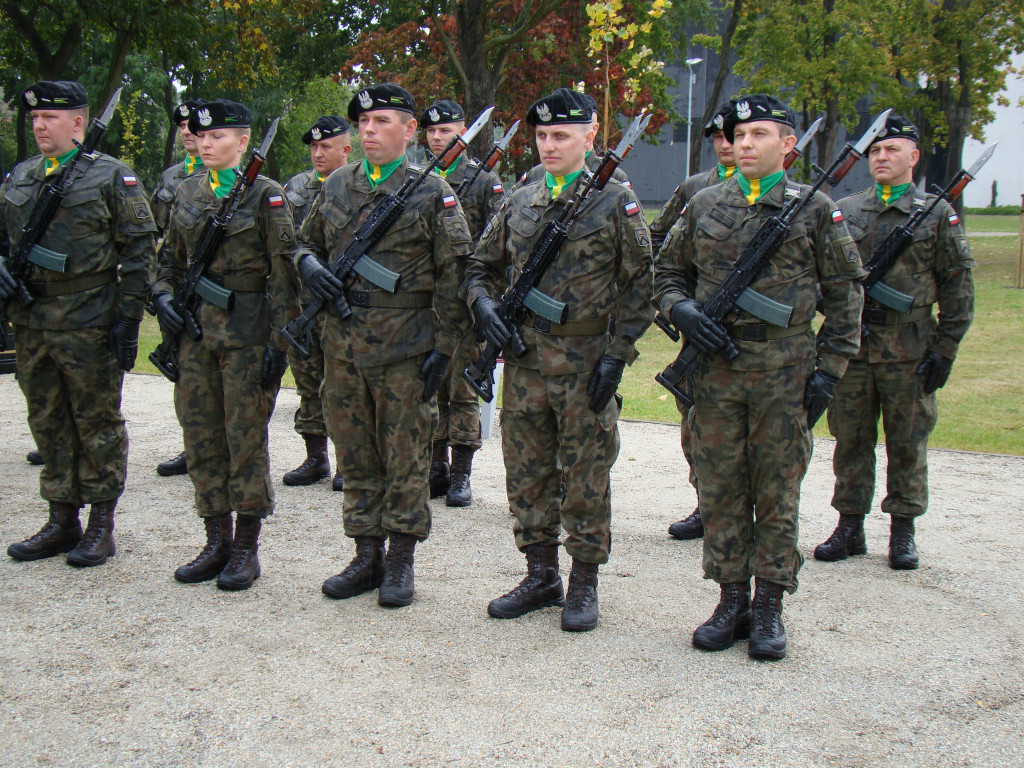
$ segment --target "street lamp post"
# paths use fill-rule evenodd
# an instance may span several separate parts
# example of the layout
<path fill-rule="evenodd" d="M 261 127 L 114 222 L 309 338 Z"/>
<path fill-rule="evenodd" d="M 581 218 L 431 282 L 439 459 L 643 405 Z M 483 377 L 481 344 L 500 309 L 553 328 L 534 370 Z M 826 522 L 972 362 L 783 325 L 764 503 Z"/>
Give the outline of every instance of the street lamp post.
<path fill-rule="evenodd" d="M 692 132 L 691 117 L 692 93 L 692 88 L 695 77 L 693 70 L 693 66 L 704 61 L 704 58 L 690 58 L 685 61 L 688 69 L 689 79 L 687 110 L 687 136 L 686 147 L 685 174 L 684 178 L 688 178 L 690 174 L 690 161 Z"/>

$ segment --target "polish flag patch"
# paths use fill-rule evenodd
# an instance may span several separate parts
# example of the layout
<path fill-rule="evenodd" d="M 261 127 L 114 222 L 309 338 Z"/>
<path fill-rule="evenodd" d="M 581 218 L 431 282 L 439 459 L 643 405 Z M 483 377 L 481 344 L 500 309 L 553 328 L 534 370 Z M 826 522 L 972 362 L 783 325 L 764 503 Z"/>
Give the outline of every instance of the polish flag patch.
<path fill-rule="evenodd" d="M 123 182 L 125 186 L 137 186 L 137 178 L 134 176 L 123 176 Z"/>
<path fill-rule="evenodd" d="M 631 183 L 627 180 L 628 181 L 624 181 L 623 184 L 626 188 L 631 189 L 632 189 Z"/>
<path fill-rule="evenodd" d="M 636 202 L 630 202 L 624 205 L 624 209 L 627 216 L 633 216 L 639 213 L 640 207 Z"/>
<path fill-rule="evenodd" d="M 492 192 L 495 194 L 499 194 L 503 193 L 503 187 L 501 183 L 492 185 Z"/>
<path fill-rule="evenodd" d="M 451 195 L 443 197 L 442 202 L 445 209 L 450 208 L 456 206 L 457 200 L 454 195 Z"/>
<path fill-rule="evenodd" d="M 840 223 L 844 221 L 843 213 L 838 209 L 832 212 L 832 219 L 834 224 Z"/>
<path fill-rule="evenodd" d="M 268 202 L 270 208 L 284 207 L 284 198 L 280 195 L 272 195 L 268 197 Z"/>
<path fill-rule="evenodd" d="M 960 220 L 959 216 L 955 213 L 954 213 L 948 217 L 949 224 L 953 226 L 960 224 Z"/>

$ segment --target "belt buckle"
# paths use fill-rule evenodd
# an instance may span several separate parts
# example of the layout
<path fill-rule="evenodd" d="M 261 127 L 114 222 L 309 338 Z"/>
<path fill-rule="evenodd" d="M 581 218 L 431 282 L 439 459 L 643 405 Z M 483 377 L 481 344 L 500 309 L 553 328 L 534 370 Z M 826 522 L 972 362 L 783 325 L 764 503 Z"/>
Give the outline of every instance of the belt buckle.
<path fill-rule="evenodd" d="M 741 341 L 762 342 L 767 341 L 767 325 L 764 323 L 757 323 L 753 324 L 746 324 L 742 326 L 742 330 Z"/>
<path fill-rule="evenodd" d="M 867 323 L 874 324 L 885 324 L 887 319 L 888 311 L 880 308 L 866 308 L 864 312 L 864 318 Z"/>
<path fill-rule="evenodd" d="M 550 334 L 552 323 L 549 319 L 538 315 L 534 317 L 533 326 L 534 330 L 544 334 Z"/>
<path fill-rule="evenodd" d="M 370 291 L 359 289 L 350 291 L 349 296 L 349 303 L 361 307 L 368 307 L 370 299 Z"/>

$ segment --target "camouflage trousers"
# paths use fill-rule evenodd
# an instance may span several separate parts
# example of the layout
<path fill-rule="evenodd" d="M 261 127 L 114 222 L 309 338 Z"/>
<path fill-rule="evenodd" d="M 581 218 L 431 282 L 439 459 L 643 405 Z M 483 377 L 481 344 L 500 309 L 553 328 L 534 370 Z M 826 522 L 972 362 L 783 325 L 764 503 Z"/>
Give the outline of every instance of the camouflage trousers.
<path fill-rule="evenodd" d="M 46 330 L 17 326 L 15 332 L 17 379 L 27 401 L 29 427 L 44 461 L 40 476 L 40 495 L 45 500 L 81 505 L 116 499 L 124 492 L 127 467 L 128 437 L 120 408 L 123 377 L 108 343 L 109 328 L 85 328 L 74 330 Z"/>
<path fill-rule="evenodd" d="M 278 390 L 269 391 L 261 385 L 262 363 L 265 348 L 261 345 L 234 349 L 211 350 L 182 334 L 178 356 L 179 378 L 174 391 L 175 410 L 182 430 L 189 477 L 194 485 L 196 509 L 201 517 L 220 515 L 231 511 L 264 518 L 274 511 L 274 495 L 269 470 L 268 425 Z"/>
<path fill-rule="evenodd" d="M 506 364 L 503 377 L 503 404 L 501 420 L 508 500 L 516 521 L 514 528 L 516 545 L 521 551 L 531 544 L 558 545 L 561 526 L 566 530 L 565 550 L 573 557 L 586 562 L 602 564 L 608 561 L 611 545 L 610 471 L 618 455 L 620 445 L 617 423 L 621 402 L 616 395 L 599 415 L 591 411 L 586 391 L 591 372 L 546 377 L 536 370 Z M 565 498 L 560 494 L 563 475 L 565 482 Z"/>
<path fill-rule="evenodd" d="M 476 393 L 462 375 L 464 370 L 482 354 L 483 345 L 477 342 L 474 335 L 467 335 L 460 343 L 454 356 L 447 377 L 437 390 L 437 400 L 439 420 L 433 439 L 437 441 L 447 440 L 453 445 L 467 446 L 477 451 L 482 445 L 479 398 Z"/>
<path fill-rule="evenodd" d="M 797 589 L 797 574 L 804 560 L 798 548 L 798 515 L 800 486 L 808 467 L 813 445 L 803 401 L 805 386 L 814 366 L 811 362 L 768 371 L 735 371 L 712 367 L 696 376 L 693 421 L 693 446 L 700 491 L 700 508 L 704 526 L 703 563 L 705 577 L 720 583 L 746 582 L 753 576 L 781 584 L 791 593 Z"/>
<path fill-rule="evenodd" d="M 680 432 L 680 442 L 683 453 L 689 467 L 689 471 L 688 480 L 696 492 L 698 488 L 697 476 L 694 466 L 694 462 L 692 448 L 692 428 L 693 408 L 685 406 L 684 404 L 677 400 L 676 405 L 681 415 Z"/>
<path fill-rule="evenodd" d="M 310 357 L 304 360 L 290 344 L 288 351 L 288 359 L 296 384 L 296 388 L 300 398 L 300 404 L 294 415 L 294 428 L 297 434 L 322 437 L 327 436 L 327 432 L 320 390 L 324 375 L 324 359 L 317 328 L 314 326 L 310 343 Z"/>
<path fill-rule="evenodd" d="M 833 463 L 836 480 L 832 504 L 841 514 L 869 514 L 875 488 L 878 423 L 881 415 L 887 458 L 886 496 L 881 505 L 882 512 L 903 517 L 915 517 L 925 514 L 928 505 L 927 442 L 937 420 L 936 396 L 922 394 L 916 370 L 919 361 L 880 363 L 852 361 L 838 385 L 828 412 L 828 426 L 836 441 Z"/>
<path fill-rule="evenodd" d="M 437 418 L 435 401 L 422 402 L 423 382 L 417 376 L 425 355 L 386 365 L 362 368 L 331 354 L 335 322 L 327 322 L 323 334 L 326 366 L 323 398 L 327 426 L 339 457 L 339 469 L 345 480 L 343 504 L 344 528 L 346 536 L 386 537 L 389 532 L 406 533 L 424 541 L 428 536 L 432 525 L 428 504 L 428 479 L 432 440 Z"/>

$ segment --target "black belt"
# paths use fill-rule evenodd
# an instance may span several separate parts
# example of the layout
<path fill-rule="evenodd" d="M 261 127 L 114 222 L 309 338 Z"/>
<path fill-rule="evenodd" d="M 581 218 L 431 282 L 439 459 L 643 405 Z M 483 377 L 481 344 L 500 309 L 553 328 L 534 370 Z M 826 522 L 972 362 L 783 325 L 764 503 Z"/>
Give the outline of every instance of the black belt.
<path fill-rule="evenodd" d="M 409 292 L 392 294 L 384 291 L 358 290 L 351 290 L 345 295 L 350 305 L 362 307 L 404 309 L 418 309 L 429 308 L 433 306 L 433 294 L 429 292 Z"/>
<path fill-rule="evenodd" d="M 593 336 L 606 333 L 609 329 L 610 316 L 605 315 L 595 318 L 570 322 L 563 324 L 555 323 L 548 319 L 541 316 L 535 316 L 531 325 L 534 330 L 546 335 L 561 337 Z"/>
<path fill-rule="evenodd" d="M 931 304 L 920 307 L 916 307 L 909 314 L 877 307 L 865 307 L 863 314 L 863 321 L 868 324 L 883 325 L 892 325 L 907 324 L 920 321 L 931 316 Z"/>
<path fill-rule="evenodd" d="M 809 321 L 784 328 L 766 323 L 749 323 L 732 325 L 727 329 L 731 338 L 742 341 L 759 342 L 789 338 L 811 330 L 811 323 Z"/>
<path fill-rule="evenodd" d="M 117 268 L 109 268 L 98 272 L 70 279 L 41 282 L 30 282 L 26 284 L 29 291 L 33 296 L 45 298 L 72 294 L 92 289 L 116 282 L 117 278 Z"/>

